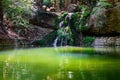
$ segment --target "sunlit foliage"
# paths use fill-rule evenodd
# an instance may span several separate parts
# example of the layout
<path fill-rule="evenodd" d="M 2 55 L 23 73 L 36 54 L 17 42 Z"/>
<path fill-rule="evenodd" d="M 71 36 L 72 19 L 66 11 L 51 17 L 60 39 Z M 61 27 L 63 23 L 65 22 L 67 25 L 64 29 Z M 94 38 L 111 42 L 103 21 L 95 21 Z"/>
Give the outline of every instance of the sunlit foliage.
<path fill-rule="evenodd" d="M 12 20 L 14 24 L 20 26 L 24 26 L 29 24 L 27 20 L 24 18 L 23 17 L 24 15 L 28 15 L 32 12 L 30 12 L 30 7 L 32 6 L 33 0 L 3 0 L 2 3 L 3 3 L 4 13 L 6 13 L 8 19 Z"/>

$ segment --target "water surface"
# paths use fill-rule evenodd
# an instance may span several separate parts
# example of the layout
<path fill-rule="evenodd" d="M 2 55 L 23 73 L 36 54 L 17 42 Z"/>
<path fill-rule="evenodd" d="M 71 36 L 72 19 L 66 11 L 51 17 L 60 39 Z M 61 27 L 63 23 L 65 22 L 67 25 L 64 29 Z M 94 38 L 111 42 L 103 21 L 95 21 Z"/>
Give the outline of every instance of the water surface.
<path fill-rule="evenodd" d="M 5 50 L 0 52 L 0 80 L 120 80 L 120 57 L 119 53 L 120 48 L 87 48 L 69 47 L 65 47 L 61 48 L 39 48 L 29 49 L 9 50 L 5 51 Z"/>

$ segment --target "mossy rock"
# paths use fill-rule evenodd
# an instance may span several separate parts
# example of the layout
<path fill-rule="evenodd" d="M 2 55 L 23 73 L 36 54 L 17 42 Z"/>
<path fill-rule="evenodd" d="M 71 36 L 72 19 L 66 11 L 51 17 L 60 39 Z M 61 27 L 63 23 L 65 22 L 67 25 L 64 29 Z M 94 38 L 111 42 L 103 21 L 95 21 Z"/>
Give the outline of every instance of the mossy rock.
<path fill-rule="evenodd" d="M 117 6 L 113 8 L 107 10 L 106 15 L 106 26 L 108 26 L 104 29 L 107 31 L 112 32 L 120 33 L 120 5 L 118 8 Z"/>
<path fill-rule="evenodd" d="M 33 42 L 32 44 L 38 46 L 45 47 L 54 46 L 52 45 L 54 41 L 54 39 L 55 39 L 57 35 L 57 31 L 54 31 L 50 33 L 43 38 L 44 39 L 38 40 Z"/>
<path fill-rule="evenodd" d="M 100 9 L 95 9 L 97 10 L 93 13 L 95 14 L 91 14 L 89 22 L 88 21 L 89 26 L 90 30 L 89 28 L 89 32 L 100 35 L 102 34 L 103 35 L 107 35 L 108 33 L 109 36 L 115 34 L 119 34 L 120 32 L 120 6 L 118 5 L 112 8 L 103 8 L 97 7 Z"/>

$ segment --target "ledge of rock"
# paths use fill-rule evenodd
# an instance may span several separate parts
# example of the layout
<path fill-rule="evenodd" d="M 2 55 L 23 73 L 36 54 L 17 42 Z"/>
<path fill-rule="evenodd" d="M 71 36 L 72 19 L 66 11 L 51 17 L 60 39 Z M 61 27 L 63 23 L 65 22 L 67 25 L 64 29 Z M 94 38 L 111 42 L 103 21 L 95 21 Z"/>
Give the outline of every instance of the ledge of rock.
<path fill-rule="evenodd" d="M 120 36 L 115 36 L 117 37 L 96 37 L 96 38 L 93 43 L 93 46 L 120 46 Z"/>
<path fill-rule="evenodd" d="M 40 26 L 44 28 L 56 29 L 55 28 L 55 24 L 54 26 L 56 18 L 58 17 L 56 13 L 48 12 L 39 12 L 38 10 L 38 12 L 34 18 L 32 20 L 31 18 L 29 22 L 34 25 Z"/>

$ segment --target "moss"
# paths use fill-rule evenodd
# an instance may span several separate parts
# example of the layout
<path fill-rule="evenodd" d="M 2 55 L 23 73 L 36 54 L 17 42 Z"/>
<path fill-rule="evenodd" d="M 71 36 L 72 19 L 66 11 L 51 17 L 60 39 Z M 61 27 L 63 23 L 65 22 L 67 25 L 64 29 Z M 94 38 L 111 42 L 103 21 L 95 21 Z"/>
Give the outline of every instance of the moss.
<path fill-rule="evenodd" d="M 91 11 L 90 10 L 88 6 L 82 6 L 81 10 L 82 9 L 81 15 L 79 12 L 74 13 L 72 16 L 72 22 L 71 20 L 72 24 L 71 22 L 71 27 L 75 27 L 73 28 L 78 32 L 82 31 L 86 31 L 87 30 L 86 21 L 88 17 L 89 16 Z"/>
<path fill-rule="evenodd" d="M 74 45 L 78 45 L 76 46 L 80 45 L 79 46 L 81 45 L 80 40 L 81 39 L 79 39 L 82 33 L 80 32 L 85 31 L 89 28 L 86 26 L 86 19 L 88 16 L 89 15 L 88 12 L 85 12 L 85 15 L 84 12 L 82 13 L 77 12 L 72 15 L 71 26 L 72 31 L 73 35 L 73 39 Z"/>
<path fill-rule="evenodd" d="M 93 8 L 93 9 L 91 13 L 92 16 L 94 16 L 94 21 L 95 19 L 94 23 L 94 27 L 103 28 L 105 24 L 106 21 L 105 20 L 106 17 L 104 13 L 105 8 L 97 7 Z"/>
<path fill-rule="evenodd" d="M 43 0 L 43 3 L 41 4 L 48 6 L 51 4 L 51 0 Z"/>
<path fill-rule="evenodd" d="M 67 42 L 65 43 L 66 45 L 73 45 L 73 38 L 72 38 L 72 33 L 71 30 L 69 26 L 63 27 L 63 28 L 58 29 L 57 34 L 58 35 L 58 40 L 59 40 L 59 42 L 61 42 L 62 38 L 64 42 L 66 40 Z M 58 45 L 61 43 L 58 43 Z M 63 44 L 64 44 L 64 43 Z"/>
<path fill-rule="evenodd" d="M 66 27 L 69 23 L 68 24 L 68 20 L 64 20 L 62 27 Z"/>
<path fill-rule="evenodd" d="M 93 17 L 94 21 L 93 23 L 94 25 L 92 26 L 97 27 L 100 29 L 104 27 L 105 25 L 106 27 L 106 13 L 105 15 L 106 11 L 105 13 L 107 7 L 108 8 L 113 7 L 113 5 L 107 2 L 103 1 L 99 1 L 96 7 L 94 7 L 91 13 L 92 16 L 95 16 Z"/>
<path fill-rule="evenodd" d="M 83 6 L 82 11 L 82 13 L 80 19 L 80 21 L 79 25 L 80 23 L 79 27 L 80 31 L 86 31 L 87 29 L 86 23 L 87 19 L 90 14 L 90 12 L 91 12 L 89 7 L 87 6 Z"/>
<path fill-rule="evenodd" d="M 80 14 L 81 13 L 77 12 L 72 15 L 71 24 L 71 28 L 78 32 L 79 30 L 79 24 Z"/>
<path fill-rule="evenodd" d="M 65 45 L 73 45 L 73 41 L 72 34 L 70 27 L 70 22 L 69 24 L 70 19 L 66 17 L 68 14 L 67 12 L 63 12 L 61 13 L 62 15 L 57 18 L 56 22 L 55 26 L 56 24 L 57 29 L 57 33 L 58 41 L 57 45 L 62 45 L 60 44 Z M 59 27 L 58 27 L 60 22 L 63 21 L 63 23 L 60 29 Z M 61 42 L 62 42 L 62 43 L 61 44 Z"/>
<path fill-rule="evenodd" d="M 59 23 L 62 21 L 63 21 L 63 20 L 66 16 L 68 13 L 64 11 L 63 11 L 59 17 L 57 19 L 56 17 L 55 24 L 55 28 L 58 28 Z M 68 21 L 64 21 L 65 25 L 67 22 Z"/>
<path fill-rule="evenodd" d="M 65 18 L 68 13 L 64 11 L 62 13 L 61 11 L 61 15 L 57 18 L 61 21 Z"/>

